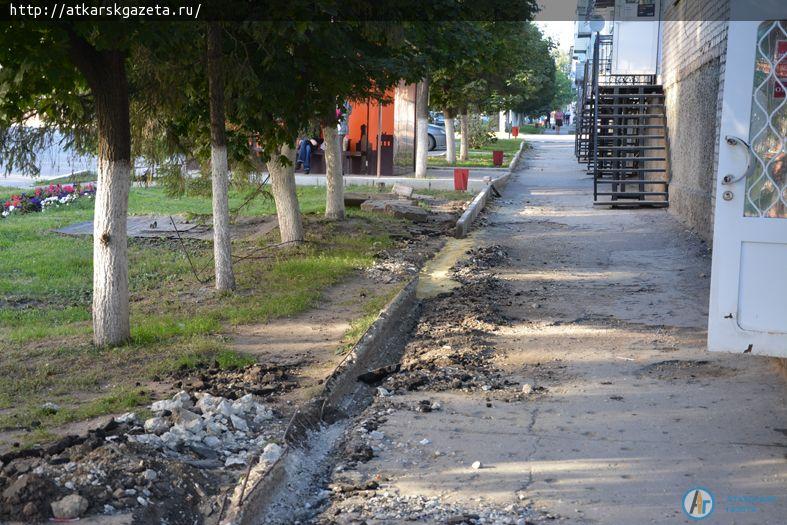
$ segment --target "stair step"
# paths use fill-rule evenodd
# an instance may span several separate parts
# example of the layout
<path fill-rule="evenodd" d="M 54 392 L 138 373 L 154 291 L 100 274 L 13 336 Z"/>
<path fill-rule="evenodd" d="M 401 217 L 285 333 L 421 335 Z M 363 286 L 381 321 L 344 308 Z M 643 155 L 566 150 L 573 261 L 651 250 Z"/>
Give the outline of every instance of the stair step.
<path fill-rule="evenodd" d="M 595 184 L 649 184 L 669 186 L 669 182 L 667 181 L 650 180 L 634 179 L 606 179 L 599 178 L 595 179 Z"/>
<path fill-rule="evenodd" d="M 604 150 L 655 150 L 666 149 L 665 145 L 653 146 L 640 146 L 636 145 L 618 146 L 603 146 L 599 145 L 597 149 Z"/>
<path fill-rule="evenodd" d="M 660 103 L 609 103 L 599 102 L 599 108 L 629 108 L 633 109 L 650 108 L 664 108 L 666 104 Z"/>
<path fill-rule="evenodd" d="M 666 159 L 663 157 L 602 157 L 601 159 L 605 161 L 663 161 Z"/>
<path fill-rule="evenodd" d="M 601 93 L 600 96 L 602 98 L 663 98 L 666 96 L 662 93 Z"/>
<path fill-rule="evenodd" d="M 606 140 L 624 140 L 628 139 L 645 140 L 649 140 L 653 139 L 664 140 L 666 137 L 662 135 L 622 135 L 616 134 L 614 135 L 599 135 L 599 141 Z"/>
<path fill-rule="evenodd" d="M 637 89 L 641 88 L 654 89 L 661 91 L 663 91 L 663 87 L 658 84 L 600 84 L 599 88 L 604 90 L 609 89 Z"/>
<path fill-rule="evenodd" d="M 622 167 L 624 168 L 599 168 L 598 171 L 600 173 L 611 173 L 630 172 L 653 173 L 666 172 L 666 168 L 628 168 Z"/>
<path fill-rule="evenodd" d="M 601 127 L 608 129 L 633 128 L 648 129 L 663 128 L 666 126 L 663 124 L 605 124 L 607 125 L 602 124 Z"/>
<path fill-rule="evenodd" d="M 617 130 L 604 130 L 607 132 L 598 134 L 599 144 L 602 141 L 606 141 L 606 145 L 618 145 L 615 143 L 611 144 L 608 142 L 618 140 L 623 141 L 621 145 L 623 146 L 644 145 L 641 141 L 658 137 L 658 135 L 622 134 Z M 634 142 L 639 141 L 641 142 Z"/>
<path fill-rule="evenodd" d="M 624 207 L 662 207 L 669 207 L 669 200 L 657 201 L 648 200 L 624 201 L 618 201 L 596 201 L 592 204 L 601 206 Z"/>
<path fill-rule="evenodd" d="M 603 114 L 599 115 L 599 119 L 620 118 L 633 119 L 652 118 L 656 118 L 663 119 L 667 116 L 663 114 L 656 114 L 648 113 L 646 114 L 615 114 L 617 115 Z"/>
<path fill-rule="evenodd" d="M 650 192 L 646 191 L 644 192 L 596 192 L 596 196 L 608 196 L 622 198 L 634 198 L 642 196 L 666 196 L 669 194 L 666 192 Z"/>

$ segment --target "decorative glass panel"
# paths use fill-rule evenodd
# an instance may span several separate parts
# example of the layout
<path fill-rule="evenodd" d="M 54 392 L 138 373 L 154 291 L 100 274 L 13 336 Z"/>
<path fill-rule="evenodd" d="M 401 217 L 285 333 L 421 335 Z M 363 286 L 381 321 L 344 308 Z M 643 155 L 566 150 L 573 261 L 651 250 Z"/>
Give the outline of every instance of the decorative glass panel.
<path fill-rule="evenodd" d="M 787 131 L 787 20 L 763 22 L 759 27 L 758 32 L 750 128 L 749 137 L 753 152 L 753 168 L 746 181 L 746 198 L 744 216 L 752 217 L 787 218 L 787 157 L 785 153 L 785 138 Z"/>

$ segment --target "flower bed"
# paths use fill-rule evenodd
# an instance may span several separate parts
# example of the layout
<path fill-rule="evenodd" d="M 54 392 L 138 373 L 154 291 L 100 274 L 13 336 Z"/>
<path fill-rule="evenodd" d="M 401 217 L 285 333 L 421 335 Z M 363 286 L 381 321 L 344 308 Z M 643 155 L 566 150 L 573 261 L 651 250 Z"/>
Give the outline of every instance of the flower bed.
<path fill-rule="evenodd" d="M 92 198 L 97 190 L 93 183 L 88 183 L 84 185 L 77 184 L 71 185 L 51 184 L 45 187 L 38 187 L 33 190 L 32 194 L 24 193 L 12 195 L 2 205 L 2 211 L 0 215 L 4 218 L 13 213 L 20 214 L 43 211 L 50 208 L 67 205 L 76 200 L 83 198 Z"/>

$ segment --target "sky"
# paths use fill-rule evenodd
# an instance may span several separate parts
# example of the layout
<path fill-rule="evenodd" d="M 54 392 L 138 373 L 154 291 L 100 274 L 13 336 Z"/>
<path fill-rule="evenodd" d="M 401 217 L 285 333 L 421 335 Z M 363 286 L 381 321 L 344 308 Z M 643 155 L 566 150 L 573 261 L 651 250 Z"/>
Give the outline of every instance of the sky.
<path fill-rule="evenodd" d="M 570 47 L 573 45 L 574 35 L 574 21 L 536 21 L 537 26 L 539 26 L 546 36 L 550 37 L 558 44 L 560 51 L 568 52 Z"/>
<path fill-rule="evenodd" d="M 577 0 L 538 0 L 540 10 L 536 15 L 536 23 L 546 35 L 551 37 L 558 45 L 561 51 L 568 52 L 573 43 L 574 27 L 574 21 L 576 17 L 577 4 Z"/>

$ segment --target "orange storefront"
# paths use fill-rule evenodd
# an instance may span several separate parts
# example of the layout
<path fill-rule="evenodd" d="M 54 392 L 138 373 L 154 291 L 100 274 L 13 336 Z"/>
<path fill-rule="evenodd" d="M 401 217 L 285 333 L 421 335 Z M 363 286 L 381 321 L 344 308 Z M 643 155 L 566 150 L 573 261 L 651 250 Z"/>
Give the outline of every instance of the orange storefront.
<path fill-rule="evenodd" d="M 380 105 L 377 101 L 371 100 L 351 102 L 351 111 L 349 115 L 345 156 L 345 173 L 368 175 L 399 175 L 408 174 L 414 171 L 415 117 L 415 85 L 402 83 L 390 90 L 386 94 L 391 103 Z"/>

